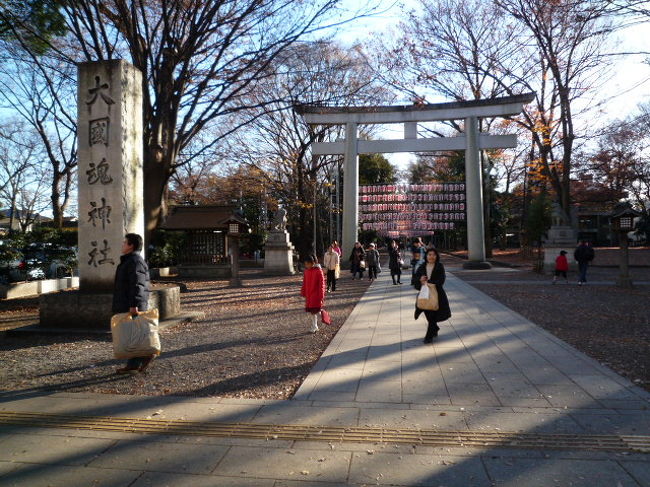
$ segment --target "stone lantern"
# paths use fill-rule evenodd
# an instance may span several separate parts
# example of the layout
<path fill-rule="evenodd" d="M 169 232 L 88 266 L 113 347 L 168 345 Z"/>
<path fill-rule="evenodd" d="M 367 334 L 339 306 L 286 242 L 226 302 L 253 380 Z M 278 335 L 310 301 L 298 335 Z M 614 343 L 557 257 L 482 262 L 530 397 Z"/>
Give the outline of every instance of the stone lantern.
<path fill-rule="evenodd" d="M 221 223 L 227 226 L 227 235 L 230 258 L 231 270 L 230 287 L 241 287 L 241 281 L 239 275 L 239 241 L 242 235 L 252 232 L 251 231 L 250 227 L 242 215 L 236 212 Z"/>
<path fill-rule="evenodd" d="M 610 214 L 612 230 L 618 232 L 619 242 L 619 275 L 617 283 L 620 287 L 628 288 L 632 288 L 632 281 L 629 275 L 628 233 L 634 229 L 634 218 L 641 214 L 633 209 L 629 203 L 625 202 L 617 204 L 611 215 Z"/>

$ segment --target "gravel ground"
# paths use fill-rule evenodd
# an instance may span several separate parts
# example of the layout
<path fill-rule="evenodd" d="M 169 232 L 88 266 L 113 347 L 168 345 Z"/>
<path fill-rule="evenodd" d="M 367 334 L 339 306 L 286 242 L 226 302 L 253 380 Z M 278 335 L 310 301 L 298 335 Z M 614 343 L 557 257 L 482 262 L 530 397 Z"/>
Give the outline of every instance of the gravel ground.
<path fill-rule="evenodd" d="M 147 373 L 134 376 L 117 376 L 113 371 L 123 363 L 112 359 L 110 336 L 70 335 L 49 336 L 5 334 L 0 340 L 0 389 L 23 392 L 44 391 L 96 392 L 122 394 L 210 396 L 285 399 L 291 397 L 368 287 L 368 281 L 352 281 L 346 272 L 339 281 L 339 289 L 326 297 L 326 306 L 332 317 L 333 325 L 323 326 L 317 334 L 308 333 L 310 318 L 304 311 L 304 300 L 299 296 L 301 276 L 277 277 L 262 277 L 257 270 L 243 270 L 244 288 L 229 289 L 226 281 L 184 281 L 189 292 L 181 294 L 184 309 L 203 311 L 206 315 L 205 319 L 183 324 L 161 332 L 162 354 L 152 365 Z M 0 321 L 36 312 L 37 300 L 0 301 Z"/>
<path fill-rule="evenodd" d="M 315 336 L 308 333 L 308 316 L 303 310 L 303 300 L 299 295 L 300 277 L 261 277 L 258 271 L 244 270 L 245 288 L 228 289 L 226 281 L 185 281 L 189 292 L 182 294 L 183 308 L 206 312 L 205 319 L 177 326 L 161 333 L 163 353 L 146 374 L 133 377 L 116 376 L 113 371 L 122 363 L 113 359 L 109 337 L 85 336 L 6 335 L 0 338 L 0 389 L 26 392 L 46 390 L 85 391 L 126 394 L 216 396 L 285 399 L 292 395 L 367 288 L 367 281 L 352 281 L 345 272 L 337 292 L 328 296 L 326 303 L 335 325 L 324 327 Z M 650 391 L 650 286 L 639 286 L 631 291 L 608 285 L 575 286 L 575 275 L 570 275 L 572 285 L 550 285 L 550 277 L 520 270 L 462 271 L 459 259 L 444 255 L 445 265 L 458 276 L 580 350 Z M 33 299 L 0 300 L 0 325 L 22 320 L 33 321 L 39 303 Z M 614 281 L 617 269 L 590 268 L 588 276 L 592 281 Z M 633 269 L 633 278 L 650 280 L 650 269 Z"/>
<path fill-rule="evenodd" d="M 551 286 L 551 276 L 526 271 L 507 269 L 494 269 L 487 271 L 463 271 L 457 267 L 462 261 L 445 255 L 446 263 L 456 275 L 576 348 L 619 373 L 650 392 L 650 285 L 639 285 L 629 291 L 613 285 L 592 285 L 578 286 L 576 273 L 569 273 L 569 285 L 561 282 Z M 587 276 L 592 282 L 615 281 L 618 269 L 591 267 Z M 631 270 L 632 277 L 638 280 L 650 281 L 650 268 L 636 268 Z"/>

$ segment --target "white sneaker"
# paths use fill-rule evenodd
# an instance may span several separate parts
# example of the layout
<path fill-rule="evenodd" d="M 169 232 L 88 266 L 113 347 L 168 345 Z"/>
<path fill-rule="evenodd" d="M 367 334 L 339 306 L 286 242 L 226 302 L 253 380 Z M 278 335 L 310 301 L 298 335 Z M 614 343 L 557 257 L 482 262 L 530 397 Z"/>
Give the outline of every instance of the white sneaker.
<path fill-rule="evenodd" d="M 310 332 L 312 333 L 316 333 L 319 329 L 317 324 L 312 324 L 311 329 L 310 327 Z"/>

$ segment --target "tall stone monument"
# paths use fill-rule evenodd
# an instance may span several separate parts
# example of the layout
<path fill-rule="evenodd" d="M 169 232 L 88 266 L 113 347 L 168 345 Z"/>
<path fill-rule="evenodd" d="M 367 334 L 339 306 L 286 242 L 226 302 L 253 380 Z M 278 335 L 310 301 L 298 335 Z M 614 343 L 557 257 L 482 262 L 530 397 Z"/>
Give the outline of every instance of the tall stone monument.
<path fill-rule="evenodd" d="M 294 248 L 290 241 L 289 234 L 286 229 L 286 210 L 281 208 L 276 211 L 272 225 L 265 246 L 265 256 L 264 265 L 265 273 L 271 275 L 291 275 L 295 274 L 293 263 L 293 252 Z"/>
<path fill-rule="evenodd" d="M 577 243 L 575 229 L 567 222 L 563 211 L 557 203 L 554 203 L 551 218 L 552 224 L 544 241 L 544 272 L 552 272 L 555 268 L 555 259 L 563 249 L 568 254 L 567 259 L 571 269 L 575 269 L 576 265 L 573 259 L 573 253 Z"/>
<path fill-rule="evenodd" d="M 109 329 L 115 270 L 120 261 L 122 242 L 126 233 L 144 234 L 143 194 L 142 89 L 142 76 L 139 70 L 123 60 L 111 60 L 78 64 L 78 210 L 79 214 L 78 257 L 80 284 L 79 292 L 61 293 L 42 298 L 40 322 L 42 327 L 77 327 Z"/>
<path fill-rule="evenodd" d="M 143 236 L 144 228 L 143 196 L 142 85 L 141 72 L 123 60 L 79 64 L 78 70 L 78 124 L 79 184 L 78 193 L 79 223 L 79 258 L 80 290 L 82 294 L 112 293 L 115 268 L 119 261 L 123 239 L 126 233 L 137 233 Z"/>

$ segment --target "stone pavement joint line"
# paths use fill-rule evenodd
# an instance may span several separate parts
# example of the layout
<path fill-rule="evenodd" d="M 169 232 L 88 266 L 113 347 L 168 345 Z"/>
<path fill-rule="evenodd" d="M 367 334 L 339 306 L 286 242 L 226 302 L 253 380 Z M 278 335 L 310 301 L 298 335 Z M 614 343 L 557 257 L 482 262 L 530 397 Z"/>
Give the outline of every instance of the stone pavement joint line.
<path fill-rule="evenodd" d="M 531 449 L 554 449 L 620 451 L 650 453 L 650 436 L 612 435 L 546 434 L 480 431 L 446 431 L 430 429 L 400 429 L 369 427 L 345 427 L 279 424 L 227 423 L 175 420 L 160 420 L 136 418 L 123 418 L 96 416 L 81 416 L 5 411 L 0 413 L 0 425 L 128 432 L 132 433 L 222 437 L 273 440 L 299 440 L 303 441 L 403 443 L 425 446 L 501 447 Z"/>

